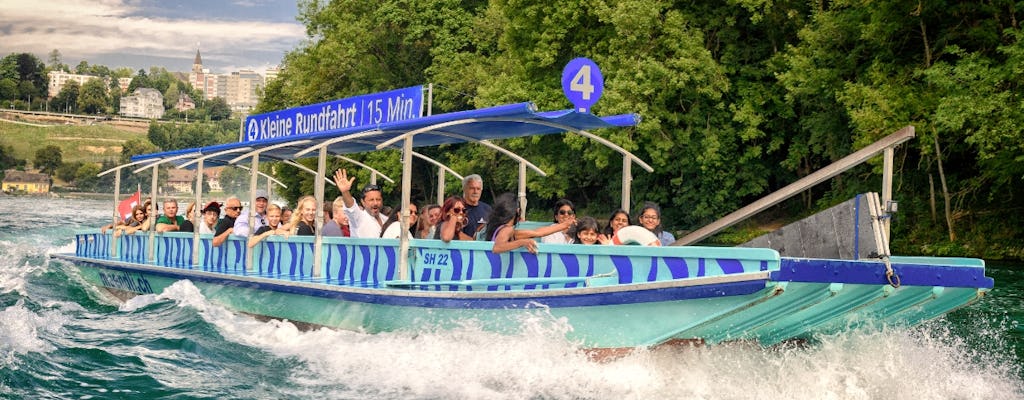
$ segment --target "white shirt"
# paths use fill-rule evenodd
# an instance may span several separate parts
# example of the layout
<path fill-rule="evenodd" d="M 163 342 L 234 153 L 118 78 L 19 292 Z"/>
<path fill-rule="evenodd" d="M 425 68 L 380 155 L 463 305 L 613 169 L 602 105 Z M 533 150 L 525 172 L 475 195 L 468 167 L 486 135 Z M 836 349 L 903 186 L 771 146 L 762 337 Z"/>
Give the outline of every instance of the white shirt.
<path fill-rule="evenodd" d="M 542 238 L 542 243 L 555 244 L 571 244 L 573 241 L 562 232 L 560 231 L 547 235 Z"/>
<path fill-rule="evenodd" d="M 200 220 L 199 231 L 200 234 L 214 234 L 215 232 L 215 226 L 212 228 L 208 227 L 204 221 Z"/>
<path fill-rule="evenodd" d="M 344 211 L 349 218 L 350 224 L 350 231 L 353 238 L 380 238 L 382 225 L 386 220 L 384 215 L 378 213 L 378 219 L 380 223 L 374 222 L 374 217 L 362 208 L 357 205 L 353 205 L 353 207 L 344 207 Z"/>
<path fill-rule="evenodd" d="M 249 236 L 250 232 L 248 221 L 248 210 L 242 211 L 236 220 L 233 228 L 232 235 L 241 236 Z M 254 220 L 254 227 L 251 232 L 254 232 L 263 226 L 267 225 L 266 219 L 261 215 L 257 213 Z"/>

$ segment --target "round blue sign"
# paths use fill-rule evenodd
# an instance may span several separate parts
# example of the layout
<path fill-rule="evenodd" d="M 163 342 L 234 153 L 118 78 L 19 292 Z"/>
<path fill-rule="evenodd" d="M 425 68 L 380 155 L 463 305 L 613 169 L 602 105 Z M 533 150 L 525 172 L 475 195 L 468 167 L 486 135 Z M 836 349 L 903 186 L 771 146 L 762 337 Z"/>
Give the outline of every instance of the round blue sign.
<path fill-rule="evenodd" d="M 561 81 L 564 92 L 566 96 L 579 112 L 588 112 L 601 96 L 603 92 L 603 77 L 597 65 L 590 59 L 581 57 L 572 60 L 564 67 Z"/>

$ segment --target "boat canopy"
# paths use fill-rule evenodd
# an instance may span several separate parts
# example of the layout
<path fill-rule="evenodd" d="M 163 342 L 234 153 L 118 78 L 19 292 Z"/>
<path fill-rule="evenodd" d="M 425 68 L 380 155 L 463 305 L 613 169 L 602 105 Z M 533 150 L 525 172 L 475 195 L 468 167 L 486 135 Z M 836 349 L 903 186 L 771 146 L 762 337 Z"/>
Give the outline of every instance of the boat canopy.
<path fill-rule="evenodd" d="M 346 128 L 315 134 L 286 136 L 256 141 L 248 141 L 132 156 L 133 163 L 168 162 L 181 165 L 202 157 L 207 167 L 229 165 L 238 160 L 240 153 L 257 150 L 261 159 L 286 160 L 316 156 L 305 150 L 326 146 L 329 154 L 349 154 L 375 151 L 386 147 L 401 149 L 399 141 L 412 132 L 412 147 L 420 147 L 483 141 L 559 133 L 567 131 L 582 133 L 592 129 L 635 126 L 640 120 L 636 114 L 625 114 L 606 117 L 600 117 L 571 110 L 537 112 L 533 103 L 525 102 L 472 110 L 435 115 L 414 119 L 380 124 L 371 128 L 364 127 Z"/>

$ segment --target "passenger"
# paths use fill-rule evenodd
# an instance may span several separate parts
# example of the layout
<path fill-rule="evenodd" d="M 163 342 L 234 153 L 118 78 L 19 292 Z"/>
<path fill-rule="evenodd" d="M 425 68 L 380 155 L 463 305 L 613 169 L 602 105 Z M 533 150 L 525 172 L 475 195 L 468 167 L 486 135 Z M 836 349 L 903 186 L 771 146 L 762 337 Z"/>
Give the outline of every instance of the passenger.
<path fill-rule="evenodd" d="M 296 204 L 296 211 L 288 227 L 295 229 L 295 234 L 301 236 L 314 236 L 316 231 L 315 222 L 315 218 L 318 208 L 314 196 L 303 196 Z"/>
<path fill-rule="evenodd" d="M 148 229 L 148 215 L 145 207 L 138 205 L 132 209 L 132 219 L 127 224 L 114 227 L 114 237 L 117 237 L 123 233 L 131 234 L 139 230 L 144 230 Z"/>
<path fill-rule="evenodd" d="M 183 216 L 177 215 L 178 207 L 177 201 L 173 199 L 164 200 L 164 214 L 157 218 L 156 223 L 156 232 L 160 232 L 179 231 L 181 225 L 185 220 Z"/>
<path fill-rule="evenodd" d="M 332 214 L 333 218 L 325 223 L 322 228 L 322 236 L 347 237 L 351 237 L 350 225 L 348 217 L 344 210 L 344 199 L 339 195 L 332 203 Z"/>
<path fill-rule="evenodd" d="M 128 216 L 128 217 L 124 219 L 118 218 L 118 222 L 105 225 L 100 228 L 101 234 L 105 234 L 106 230 L 110 229 L 115 231 L 121 227 L 122 227 L 134 220 L 134 214 Z M 134 206 L 133 209 L 134 211 Z"/>
<path fill-rule="evenodd" d="M 620 228 L 630 225 L 630 218 L 629 213 L 622 209 L 617 209 L 612 213 L 604 230 L 604 234 L 608 237 L 612 237 Z"/>
<path fill-rule="evenodd" d="M 274 204 L 269 204 L 267 207 L 266 217 L 267 225 L 260 227 L 249 239 L 247 246 L 250 248 L 254 247 L 261 241 L 267 237 L 273 235 L 290 233 L 281 222 L 281 208 Z"/>
<path fill-rule="evenodd" d="M 441 213 L 441 207 L 436 204 L 430 204 L 425 206 L 420 210 L 420 214 L 418 218 L 418 222 L 415 231 L 415 237 L 421 239 L 426 239 L 433 238 L 436 230 L 436 226 L 440 219 Z"/>
<path fill-rule="evenodd" d="M 390 215 L 383 228 L 382 238 L 400 238 L 401 224 L 399 221 L 400 215 L 400 211 L 397 210 Z M 416 224 L 419 218 L 418 212 L 418 208 L 415 203 L 410 203 L 410 217 L 409 226 L 410 238 L 415 238 L 414 233 L 415 235 Z"/>
<path fill-rule="evenodd" d="M 473 174 L 463 178 L 463 199 L 466 209 L 466 213 L 467 223 L 461 228 L 464 233 L 472 238 L 476 238 L 477 233 L 483 230 L 486 226 L 492 207 L 488 204 L 480 200 L 483 187 L 481 175 Z"/>
<path fill-rule="evenodd" d="M 554 209 L 553 222 L 558 223 L 562 222 L 566 220 L 575 218 L 575 211 L 573 203 L 569 200 L 565 199 L 559 199 L 555 204 Z M 555 244 L 568 244 L 573 243 L 573 239 L 569 232 L 570 227 L 565 229 L 545 236 L 541 239 L 542 243 Z"/>
<path fill-rule="evenodd" d="M 322 208 L 322 219 L 325 223 L 333 219 L 334 212 L 333 207 L 333 202 L 329 203 L 325 201 Z"/>
<path fill-rule="evenodd" d="M 587 216 L 579 219 L 574 228 L 574 238 L 573 242 L 586 245 L 601 244 L 612 244 L 611 238 L 607 235 L 599 233 L 599 226 L 596 220 L 592 217 Z"/>
<path fill-rule="evenodd" d="M 674 235 L 662 229 L 661 220 L 661 208 L 655 203 L 646 201 L 638 214 L 639 224 L 653 233 L 659 240 L 662 246 L 666 246 L 676 241 Z"/>
<path fill-rule="evenodd" d="M 441 220 L 435 232 L 434 239 L 439 239 L 445 242 L 449 242 L 452 240 L 474 240 L 474 237 L 466 234 L 463 228 L 467 221 L 467 217 L 465 213 L 466 207 L 463 199 L 458 196 L 452 196 L 447 199 L 441 207 Z"/>
<path fill-rule="evenodd" d="M 195 209 L 196 204 L 194 201 L 189 204 L 184 217 L 184 222 L 180 225 L 179 232 L 194 232 L 194 227 L 193 220 Z"/>
<path fill-rule="evenodd" d="M 236 220 L 241 213 L 242 207 L 240 201 L 237 197 L 232 196 L 226 200 L 224 209 L 225 215 L 218 223 L 215 230 L 212 245 L 216 247 L 221 245 L 226 240 L 229 235 L 233 234 Z"/>
<path fill-rule="evenodd" d="M 381 188 L 374 184 L 369 184 L 363 187 L 362 208 L 357 205 L 350 191 L 355 177 L 349 178 L 344 168 L 335 172 L 334 180 L 342 195 L 345 206 L 344 210 L 348 215 L 353 237 L 360 238 L 380 238 L 382 231 L 382 226 L 386 219 L 386 215 L 380 213 L 382 205 L 382 195 Z"/>
<path fill-rule="evenodd" d="M 202 214 L 202 219 L 199 225 L 199 234 L 215 234 L 218 221 L 220 214 L 220 203 L 213 201 L 210 202 L 201 210 Z"/>
<path fill-rule="evenodd" d="M 534 230 L 519 230 L 514 228 L 521 217 L 516 199 L 512 193 L 504 193 L 497 198 L 485 231 L 487 237 L 494 242 L 492 253 L 500 253 L 520 248 L 524 248 L 531 253 L 537 253 L 537 244 L 532 238 L 545 236 L 552 233 L 565 230 L 575 222 L 575 217 L 564 221 Z"/>
<path fill-rule="evenodd" d="M 281 219 L 286 222 L 291 220 L 292 214 L 293 214 L 292 209 L 286 206 L 285 205 L 282 209 Z"/>
<path fill-rule="evenodd" d="M 237 216 L 233 228 L 233 235 L 242 236 L 249 236 L 252 231 L 257 230 L 261 227 L 266 225 L 266 212 L 269 201 L 269 196 L 265 190 L 259 189 L 254 192 L 256 197 L 253 209 L 255 209 L 255 215 L 252 229 L 250 229 L 249 222 L 249 213 L 248 209 Z"/>

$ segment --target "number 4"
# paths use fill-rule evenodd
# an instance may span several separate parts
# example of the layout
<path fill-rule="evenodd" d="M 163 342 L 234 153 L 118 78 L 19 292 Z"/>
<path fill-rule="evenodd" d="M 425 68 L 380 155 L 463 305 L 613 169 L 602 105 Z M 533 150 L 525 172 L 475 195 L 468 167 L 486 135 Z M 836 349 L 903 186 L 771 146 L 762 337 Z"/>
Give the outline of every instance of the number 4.
<path fill-rule="evenodd" d="M 583 100 L 590 100 L 591 94 L 596 90 L 591 82 L 591 69 L 590 65 L 583 65 L 578 71 L 572 79 L 570 85 L 570 90 L 581 93 Z"/>

